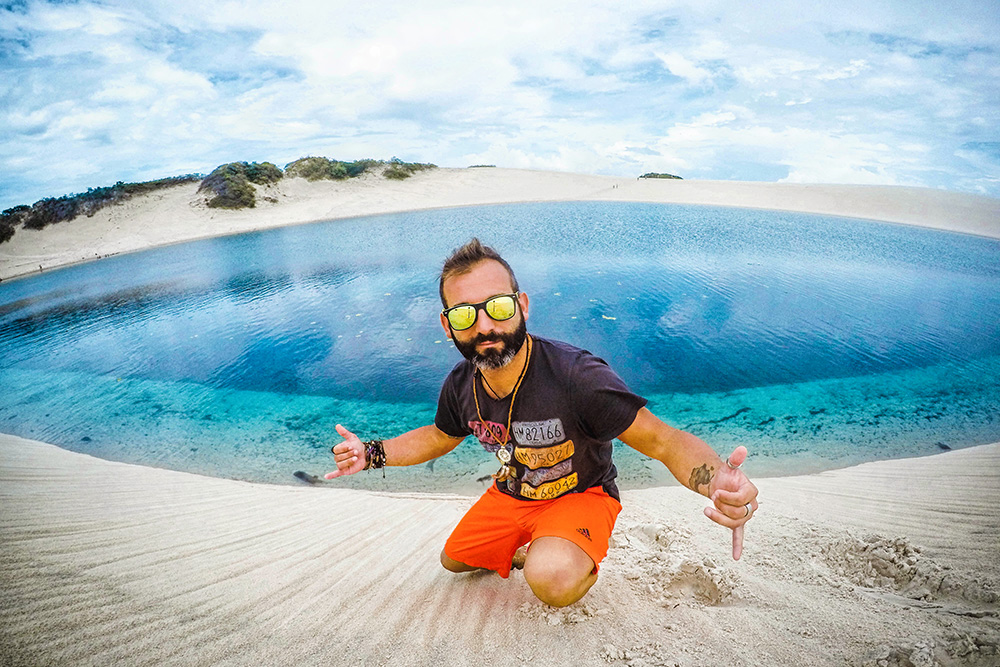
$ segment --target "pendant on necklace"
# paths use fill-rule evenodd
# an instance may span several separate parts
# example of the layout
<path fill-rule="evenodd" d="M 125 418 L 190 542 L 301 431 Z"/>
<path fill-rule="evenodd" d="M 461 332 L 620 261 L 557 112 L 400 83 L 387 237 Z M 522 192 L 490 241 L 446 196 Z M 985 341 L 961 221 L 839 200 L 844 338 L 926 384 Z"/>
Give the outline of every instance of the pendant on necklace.
<path fill-rule="evenodd" d="M 503 482 L 515 475 L 515 471 L 513 467 L 508 465 L 511 460 L 511 452 L 504 446 L 497 450 L 496 455 L 502 465 L 498 471 L 491 476 L 499 482 Z"/>

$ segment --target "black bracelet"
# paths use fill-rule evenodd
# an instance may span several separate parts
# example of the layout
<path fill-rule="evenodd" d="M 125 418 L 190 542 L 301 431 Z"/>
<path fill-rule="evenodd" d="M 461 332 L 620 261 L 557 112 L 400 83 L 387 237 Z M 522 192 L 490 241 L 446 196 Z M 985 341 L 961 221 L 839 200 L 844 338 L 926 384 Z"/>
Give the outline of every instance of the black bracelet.
<path fill-rule="evenodd" d="M 367 441 L 362 443 L 365 447 L 366 464 L 363 469 L 368 470 L 374 468 L 376 469 L 383 468 L 383 477 L 385 477 L 384 467 L 386 466 L 386 456 L 382 440 Z"/>

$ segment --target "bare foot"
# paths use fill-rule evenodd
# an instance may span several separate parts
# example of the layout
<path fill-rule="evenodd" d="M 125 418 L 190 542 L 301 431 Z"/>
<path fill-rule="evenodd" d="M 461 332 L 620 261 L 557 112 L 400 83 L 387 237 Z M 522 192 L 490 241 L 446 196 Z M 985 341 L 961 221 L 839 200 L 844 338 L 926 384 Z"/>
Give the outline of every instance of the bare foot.
<path fill-rule="evenodd" d="M 512 559 L 512 569 L 523 569 L 527 555 L 528 545 L 522 545 L 515 553 Z"/>

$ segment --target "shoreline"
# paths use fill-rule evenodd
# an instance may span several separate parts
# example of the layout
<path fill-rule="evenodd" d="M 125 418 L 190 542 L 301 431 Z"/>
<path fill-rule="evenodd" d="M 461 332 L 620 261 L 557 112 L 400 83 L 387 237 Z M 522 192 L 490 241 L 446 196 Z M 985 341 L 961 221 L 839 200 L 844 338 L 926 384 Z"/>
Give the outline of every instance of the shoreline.
<path fill-rule="evenodd" d="M 702 516 L 707 500 L 677 485 L 628 490 L 598 582 L 582 601 L 561 610 L 539 604 L 517 571 L 506 581 L 492 573 L 448 574 L 438 563 L 438 551 L 475 497 L 443 493 L 378 492 L 323 486 L 281 486 L 223 479 L 101 459 L 0 432 L 0 665 L 157 664 L 216 665 L 273 664 L 519 665 L 538 661 L 557 666 L 748 665 L 845 665 L 996 665 L 1000 657 L 1000 443 L 972 446 L 915 458 L 883 460 L 807 475 L 753 478 L 760 490 L 760 514 L 747 525 L 744 557 L 732 562 L 728 532 Z M 0 279 L 36 264 L 49 268 L 174 243 L 296 224 L 434 208 L 536 201 L 641 201 L 786 210 L 922 226 L 1000 238 L 1000 200 L 913 188 L 659 181 L 490 168 L 425 172 L 400 183 L 364 178 L 357 182 L 309 183 L 297 178 L 269 191 L 281 202 L 235 212 L 206 209 L 192 188 L 180 186 L 36 232 L 20 231 L 0 249 Z"/>
<path fill-rule="evenodd" d="M 838 185 L 643 179 L 499 168 L 437 169 L 394 182 L 372 175 L 346 181 L 308 182 L 300 178 L 284 179 L 276 185 L 258 188 L 260 202 L 256 208 L 233 211 L 207 208 L 195 184 L 182 184 L 102 209 L 89 218 L 79 218 L 37 230 L 18 230 L 10 241 L 0 245 L 0 281 L 34 276 L 41 270 L 51 270 L 117 255 L 180 243 L 300 224 L 428 210 L 503 204 L 572 201 L 639 202 L 773 210 L 868 220 L 1000 239 L 1000 199 L 931 189 L 896 186 Z"/>

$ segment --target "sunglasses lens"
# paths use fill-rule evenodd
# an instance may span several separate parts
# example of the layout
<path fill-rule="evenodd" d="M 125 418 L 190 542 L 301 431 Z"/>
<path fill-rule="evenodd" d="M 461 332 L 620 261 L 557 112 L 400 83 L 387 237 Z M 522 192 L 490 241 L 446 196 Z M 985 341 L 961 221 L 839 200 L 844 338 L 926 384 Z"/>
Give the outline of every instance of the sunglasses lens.
<path fill-rule="evenodd" d="M 504 321 L 513 317 L 516 312 L 516 299 L 510 295 L 503 295 L 492 298 L 481 304 L 457 306 L 446 311 L 446 316 L 452 328 L 458 332 L 472 327 L 476 322 L 480 308 L 485 309 L 490 318 L 496 321 Z"/>
<path fill-rule="evenodd" d="M 476 322 L 477 311 L 474 306 L 460 306 L 448 311 L 447 316 L 452 328 L 456 330 L 465 330 L 472 326 Z"/>
<path fill-rule="evenodd" d="M 512 318 L 516 311 L 514 298 L 508 295 L 493 298 L 486 303 L 486 310 L 490 317 L 497 321 L 503 321 Z"/>

